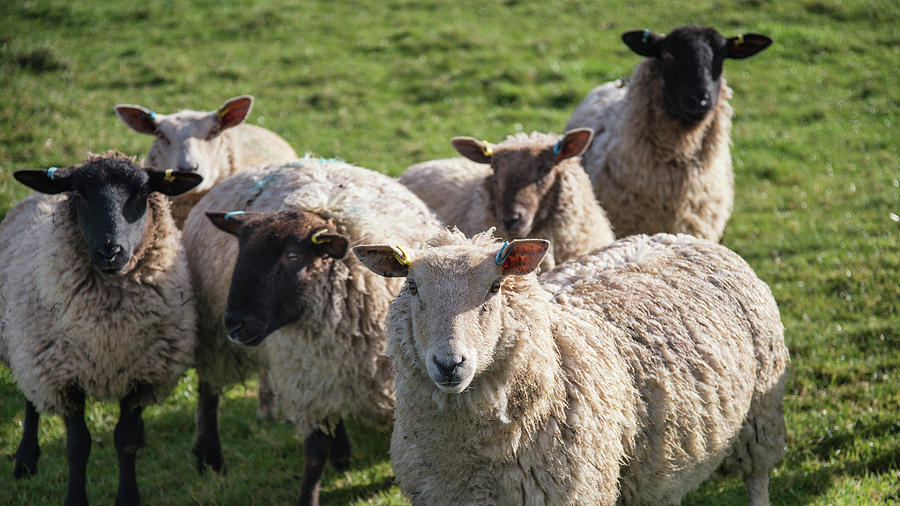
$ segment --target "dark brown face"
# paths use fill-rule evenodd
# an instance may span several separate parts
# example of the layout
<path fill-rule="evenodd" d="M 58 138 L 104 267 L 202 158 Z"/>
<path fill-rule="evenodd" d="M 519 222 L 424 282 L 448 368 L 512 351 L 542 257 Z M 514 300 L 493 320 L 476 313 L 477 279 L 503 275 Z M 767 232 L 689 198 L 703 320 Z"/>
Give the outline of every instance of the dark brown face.
<path fill-rule="evenodd" d="M 541 211 L 550 208 L 550 204 L 544 204 L 558 177 L 557 163 L 559 158 L 548 149 L 533 147 L 498 150 L 492 157 L 491 165 L 494 172 L 491 178 L 497 220 L 505 233 L 511 237 L 518 238 L 526 237 L 531 231 L 535 223 L 542 221 L 543 216 Z"/>
<path fill-rule="evenodd" d="M 232 277 L 225 313 L 225 327 L 230 340 L 249 346 L 258 345 L 271 333 L 301 317 L 307 305 L 305 288 L 307 283 L 316 276 L 326 271 L 332 262 L 345 256 L 349 245 L 348 238 L 338 233 L 317 215 L 306 211 L 286 210 L 267 213 L 206 213 L 211 221 L 222 230 L 236 236 L 239 242 L 239 251 Z"/>

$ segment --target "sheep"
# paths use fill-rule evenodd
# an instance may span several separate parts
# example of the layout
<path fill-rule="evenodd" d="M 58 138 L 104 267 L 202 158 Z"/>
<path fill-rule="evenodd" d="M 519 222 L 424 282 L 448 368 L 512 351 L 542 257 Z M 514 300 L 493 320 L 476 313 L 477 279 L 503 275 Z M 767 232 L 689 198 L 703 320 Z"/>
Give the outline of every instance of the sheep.
<path fill-rule="evenodd" d="M 338 161 L 306 158 L 275 168 L 246 170 L 219 184 L 200 201 L 186 221 L 185 238 L 197 293 L 201 327 L 197 356 L 197 370 L 201 385 L 198 406 L 197 465 L 209 462 L 222 465 L 221 446 L 215 423 L 215 403 L 207 400 L 224 386 L 242 380 L 242 373 L 233 373 L 216 362 L 239 355 L 219 351 L 223 348 L 263 345 L 253 349 L 270 376 L 276 400 L 284 415 L 305 438 L 305 471 L 298 504 L 317 504 L 320 477 L 327 459 L 340 471 L 348 466 L 350 450 L 342 419 L 354 414 L 373 424 L 387 426 L 392 418 L 391 368 L 385 354 L 383 319 L 402 282 L 376 277 L 345 252 L 351 242 L 391 241 L 407 244 L 423 241 L 441 228 L 435 216 L 415 195 L 387 176 Z"/>
<path fill-rule="evenodd" d="M 593 143 L 583 156 L 582 163 L 590 178 L 597 198 L 606 211 L 618 237 L 641 233 L 685 233 L 715 241 L 720 241 L 732 211 L 734 196 L 733 174 L 729 143 L 733 110 L 728 101 L 733 96 L 721 71 L 724 58 L 747 58 L 766 48 L 772 40 L 762 35 L 748 34 L 727 39 L 714 29 L 689 26 L 676 29 L 666 36 L 643 30 L 626 32 L 622 37 L 625 44 L 644 58 L 628 82 L 611 82 L 598 86 L 586 96 L 569 119 L 566 128 L 591 127 L 595 132 Z"/>
<path fill-rule="evenodd" d="M 14 172 L 15 179 L 37 191 L 14 206 L 0 225 L 0 299 L 0 358 L 10 369 L 27 402 L 22 439 L 15 455 L 14 476 L 18 479 L 35 474 L 40 453 L 37 432 L 40 413 L 60 414 L 65 421 L 69 478 L 66 505 L 87 504 L 84 479 L 92 441 L 84 419 L 84 405 L 87 394 L 103 400 L 119 400 L 121 413 L 113 436 L 119 462 L 119 485 L 116 504 L 139 504 L 135 467 L 136 451 L 145 445 L 142 409 L 149 404 L 162 402 L 191 362 L 196 336 L 196 315 L 186 258 L 165 197 L 179 195 L 201 183 L 199 174 L 143 168 L 116 151 L 101 156 L 92 156 L 80 166 Z"/>
<path fill-rule="evenodd" d="M 565 133 L 561 139 L 553 135 L 536 132 L 512 135 L 496 146 L 468 137 L 456 137 L 451 142 L 455 149 L 465 157 L 424 162 L 410 167 L 398 180 L 425 201 L 445 224 L 454 226 L 470 236 L 495 226 L 509 239 L 530 237 L 550 239 L 552 245 L 545 258 L 542 267 L 548 269 L 569 258 L 592 250 L 615 240 L 604 210 L 597 203 L 578 157 L 590 143 L 593 133 L 590 129 L 575 129 Z"/>
<path fill-rule="evenodd" d="M 128 126 L 139 133 L 150 134 L 156 137 L 149 150 L 147 163 L 154 167 L 199 173 L 205 180 L 190 193 L 172 201 L 172 210 L 177 226 L 181 228 L 192 207 L 213 186 L 238 171 L 245 168 L 288 162 L 297 158 L 297 154 L 285 140 L 273 132 L 261 127 L 242 123 L 249 114 L 253 104 L 253 96 L 245 95 L 229 99 L 215 111 L 204 112 L 185 110 L 166 115 L 158 114 L 139 105 L 121 104 L 114 107 L 118 117 Z"/>
<path fill-rule="evenodd" d="M 353 253 L 377 274 L 408 278 L 388 314 L 388 353 L 394 369 L 396 402 L 394 428 L 390 449 L 394 471 L 404 495 L 417 504 L 675 504 L 723 462 L 743 473 L 752 504 L 767 504 L 768 473 L 784 453 L 785 433 L 782 404 L 787 356 L 778 309 L 769 289 L 735 253 L 714 243 L 686 235 L 633 236 L 566 262 L 538 278 L 533 272 L 549 245 L 544 240 L 520 239 L 499 246 L 489 231 L 468 240 L 458 230 L 434 236 L 423 248 L 408 251 L 409 262 L 398 263 L 390 245 L 354 246 Z"/>

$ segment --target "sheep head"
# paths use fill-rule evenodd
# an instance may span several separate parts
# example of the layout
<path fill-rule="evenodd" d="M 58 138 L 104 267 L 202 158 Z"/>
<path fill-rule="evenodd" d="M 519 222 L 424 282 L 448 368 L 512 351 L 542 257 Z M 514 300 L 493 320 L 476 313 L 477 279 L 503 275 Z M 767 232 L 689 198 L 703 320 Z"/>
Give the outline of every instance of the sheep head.
<path fill-rule="evenodd" d="M 120 119 L 131 128 L 140 133 L 156 135 L 148 155 L 148 164 L 164 169 L 171 169 L 188 172 L 196 172 L 208 179 L 208 183 L 197 189 L 204 190 L 213 185 L 218 174 L 212 174 L 227 156 L 222 150 L 222 141 L 220 134 L 227 129 L 239 125 L 250 113 L 254 98 L 250 96 L 240 96 L 228 100 L 217 110 L 206 112 L 186 110 L 167 115 L 157 114 L 150 110 L 138 105 L 119 104 L 115 109 Z"/>
<path fill-rule="evenodd" d="M 554 190 L 561 170 L 561 161 L 582 154 L 589 146 L 593 137 L 593 131 L 587 127 L 566 132 L 561 139 L 557 140 L 549 136 L 539 134 L 536 141 L 533 136 L 526 141 L 518 140 L 514 137 L 493 147 L 486 143 L 470 137 L 456 137 L 450 141 L 458 152 L 472 161 L 490 164 L 493 172 L 488 184 L 493 197 L 497 221 L 503 233 L 510 238 L 526 238 L 536 225 L 548 217 L 548 210 L 554 207 L 552 199 L 556 198 Z"/>
<path fill-rule="evenodd" d="M 334 231 L 334 227 L 314 213 L 300 210 L 283 210 L 265 213 L 221 212 L 210 212 L 206 215 L 217 228 L 238 238 L 239 250 L 232 277 L 225 312 L 225 328 L 230 341 L 250 346 L 258 345 L 271 333 L 300 318 L 308 304 L 307 293 L 304 289 L 311 279 L 325 271 L 332 259 L 341 259 L 346 255 L 349 244 L 349 238 Z"/>
<path fill-rule="evenodd" d="M 760 52 L 771 44 L 772 40 L 766 36 L 755 34 L 747 34 L 737 37 L 727 38 L 712 28 L 687 26 L 675 29 L 667 35 L 660 35 L 647 30 L 629 31 L 622 35 L 623 42 L 637 54 L 653 59 L 659 73 L 664 108 L 667 114 L 687 125 L 695 124 L 703 120 L 716 105 L 720 88 L 723 63 L 725 58 L 746 58 Z"/>
<path fill-rule="evenodd" d="M 39 192 L 50 194 L 66 193 L 81 231 L 92 262 L 98 269 L 107 274 L 123 274 L 132 258 L 144 245 L 148 227 L 147 218 L 148 196 L 153 192 L 174 196 L 186 192 L 200 183 L 203 179 L 198 174 L 173 171 L 162 171 L 152 168 L 141 168 L 130 158 L 111 151 L 103 156 L 92 156 L 83 165 L 64 168 L 43 170 L 22 170 L 14 173 L 14 177 L 20 182 Z"/>
<path fill-rule="evenodd" d="M 505 244 L 498 250 L 497 245 L 452 244 L 420 250 L 411 259 L 391 245 L 367 245 L 353 247 L 354 253 L 362 263 L 378 274 L 386 276 L 405 276 L 408 280 L 394 304 L 408 304 L 407 311 L 418 362 L 424 365 L 424 372 L 441 391 L 453 394 L 463 392 L 477 375 L 490 367 L 498 350 L 503 329 L 501 311 L 512 276 L 528 275 L 538 267 L 549 245 L 549 241 L 538 239 L 519 239 Z"/>

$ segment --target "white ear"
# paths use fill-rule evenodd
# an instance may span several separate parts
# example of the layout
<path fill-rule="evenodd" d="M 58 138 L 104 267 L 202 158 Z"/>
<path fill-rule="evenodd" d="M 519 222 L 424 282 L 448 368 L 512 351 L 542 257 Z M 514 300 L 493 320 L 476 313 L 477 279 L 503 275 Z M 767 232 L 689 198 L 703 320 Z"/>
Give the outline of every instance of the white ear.
<path fill-rule="evenodd" d="M 137 132 L 147 134 L 154 134 L 156 131 L 156 113 L 139 105 L 123 104 L 115 106 L 115 110 L 118 116 L 124 123 Z"/>
<path fill-rule="evenodd" d="M 221 130 L 235 126 L 243 122 L 249 114 L 252 108 L 253 100 L 253 96 L 245 95 L 230 99 L 223 104 L 215 113 Z"/>
<path fill-rule="evenodd" d="M 376 274 L 387 277 L 407 277 L 409 269 L 409 258 L 402 249 L 386 245 L 361 245 L 351 248 L 354 254 L 360 262 Z"/>

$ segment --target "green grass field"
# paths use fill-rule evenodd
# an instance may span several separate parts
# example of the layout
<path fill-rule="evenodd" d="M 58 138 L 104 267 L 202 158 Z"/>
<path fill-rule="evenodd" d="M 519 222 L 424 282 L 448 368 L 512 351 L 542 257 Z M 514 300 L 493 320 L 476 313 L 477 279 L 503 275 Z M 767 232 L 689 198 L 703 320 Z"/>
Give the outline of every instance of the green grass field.
<path fill-rule="evenodd" d="M 735 208 L 723 243 L 741 254 L 773 290 L 780 306 L 792 359 L 785 408 L 788 430 L 787 455 L 772 476 L 771 497 L 774 504 L 883 504 L 900 502 L 900 119 L 900 4 L 891 0 L 721 0 L 710 2 L 436 1 L 259 2 L 222 0 L 148 2 L 43 0 L 9 0 L 0 7 L 0 215 L 28 192 L 11 178 L 13 170 L 77 164 L 87 153 L 116 148 L 130 154 L 145 154 L 152 139 L 128 130 L 112 112 L 116 103 L 138 103 L 164 113 L 183 108 L 211 110 L 231 96 L 248 93 L 257 97 L 250 121 L 278 132 L 299 151 L 339 158 L 396 176 L 414 162 L 454 155 L 448 138 L 461 134 L 496 141 L 517 130 L 560 131 L 579 100 L 596 84 L 626 75 L 639 60 L 618 39 L 623 31 L 647 27 L 662 32 L 686 23 L 708 24 L 729 36 L 752 31 L 773 37 L 774 45 L 753 59 L 726 62 L 726 73 L 734 92 L 733 156 L 737 182 Z M 145 411 L 148 445 L 138 456 L 138 480 L 146 504 L 288 504 L 296 500 L 302 469 L 302 444 L 288 425 L 255 420 L 255 381 L 230 391 L 221 408 L 222 436 L 230 471 L 226 477 L 197 474 L 190 452 L 196 379 L 189 374 L 165 404 Z M 21 434 L 24 404 L 9 371 L 0 366 L 0 504 L 60 504 L 66 489 L 65 436 L 60 418 L 44 417 L 40 431 L 42 454 L 37 477 L 18 482 L 12 478 L 13 456 Z M 356 452 L 348 473 L 325 472 L 322 495 L 323 504 L 404 504 L 391 475 L 387 432 L 375 433 L 356 423 L 349 426 Z M 91 402 L 87 410 L 94 443 L 88 473 L 88 495 L 93 504 L 113 504 L 118 473 L 111 434 L 119 412 L 116 404 Z M 747 501 L 740 481 L 716 475 L 684 500 L 691 504 L 732 504 Z"/>

